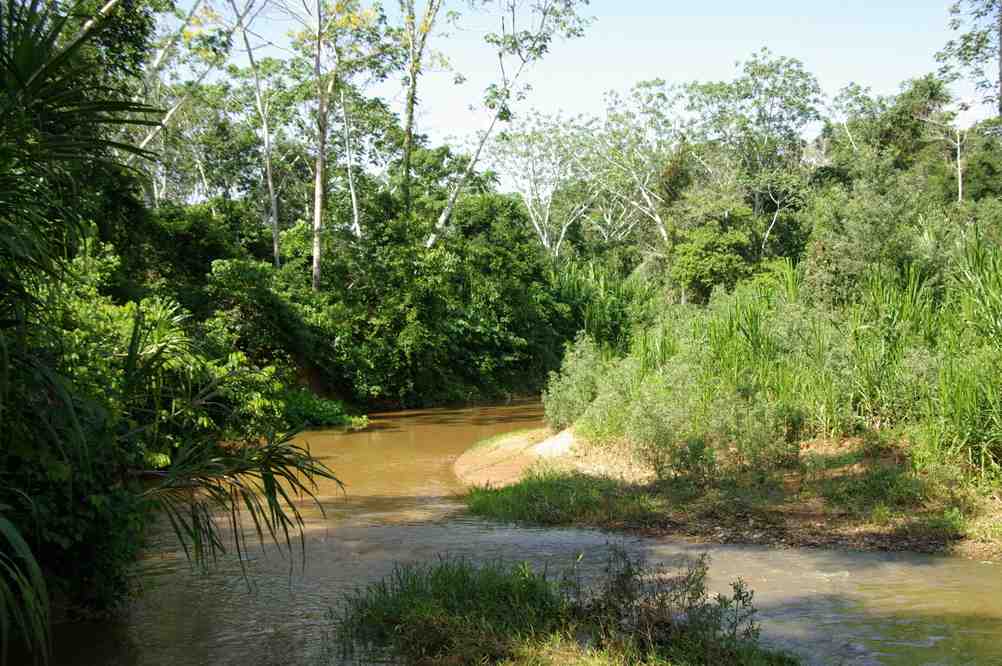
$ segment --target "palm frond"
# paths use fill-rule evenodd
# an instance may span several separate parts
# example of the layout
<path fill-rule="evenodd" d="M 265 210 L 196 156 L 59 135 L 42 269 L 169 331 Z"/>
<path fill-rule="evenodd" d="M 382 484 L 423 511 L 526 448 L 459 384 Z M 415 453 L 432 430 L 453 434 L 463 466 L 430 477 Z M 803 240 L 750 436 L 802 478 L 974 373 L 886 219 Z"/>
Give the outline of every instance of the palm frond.
<path fill-rule="evenodd" d="M 43 575 L 29 547 L 14 524 L 2 515 L 7 506 L 0 505 L 0 663 L 6 663 L 8 658 L 8 647 L 12 642 L 12 638 L 17 637 L 26 641 L 36 661 L 46 663 L 50 655 L 50 615 L 47 589 Z"/>

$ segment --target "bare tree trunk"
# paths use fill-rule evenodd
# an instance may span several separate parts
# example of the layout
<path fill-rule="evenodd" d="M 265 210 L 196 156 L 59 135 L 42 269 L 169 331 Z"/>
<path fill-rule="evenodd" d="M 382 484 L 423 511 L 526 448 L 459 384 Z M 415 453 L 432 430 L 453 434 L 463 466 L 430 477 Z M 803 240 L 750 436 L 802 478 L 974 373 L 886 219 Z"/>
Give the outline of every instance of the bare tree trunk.
<path fill-rule="evenodd" d="M 477 148 L 458 182 L 451 192 L 445 208 L 440 215 L 432 232 L 426 242 L 426 248 L 433 247 L 440 234 L 447 225 L 450 219 L 458 198 L 473 172 L 476 164 L 484 147 L 488 140 L 490 135 L 499 119 L 501 109 L 500 104 L 488 128 L 481 137 Z"/>
<path fill-rule="evenodd" d="M 273 181 L 273 177 L 271 153 L 270 134 L 267 119 L 262 117 L 264 138 L 265 164 L 265 170 L 266 182 L 269 198 L 271 228 L 272 228 L 274 263 L 277 269 L 281 264 L 280 239 L 277 196 Z"/>
<path fill-rule="evenodd" d="M 998 54 L 999 79 L 998 86 L 998 112 L 1000 117 L 1002 117 L 1002 5 L 997 10 L 997 32 L 998 42 L 997 46 Z"/>
<path fill-rule="evenodd" d="M 325 197 L 326 173 L 326 146 L 328 129 L 327 114 L 327 92 L 320 78 L 319 49 L 318 45 L 316 65 L 319 95 L 318 100 L 317 141 L 315 163 L 313 207 L 313 236 L 312 287 L 315 292 L 319 290 L 321 275 L 322 232 Z"/>
<path fill-rule="evenodd" d="M 963 203 L 963 177 L 962 154 L 962 150 L 963 140 L 961 131 L 958 127 L 956 131 L 956 164 L 958 195 L 958 203 Z"/>
<path fill-rule="evenodd" d="M 202 160 L 196 157 L 195 160 L 196 167 L 199 173 L 201 184 L 205 198 L 209 200 L 209 192 L 210 188 Z"/>
<path fill-rule="evenodd" d="M 319 121 L 318 128 L 322 134 L 317 143 L 317 154 L 315 160 L 314 194 L 313 203 L 313 221 L 312 250 L 313 254 L 312 265 L 312 287 L 314 291 L 318 291 L 321 277 L 322 227 L 324 200 L 325 160 L 326 141 L 324 136 L 326 132 L 326 121 Z M 325 106 L 321 104 L 321 109 Z"/>
<path fill-rule="evenodd" d="M 345 145 L 347 178 L 348 182 L 352 208 L 353 219 L 352 230 L 357 238 L 361 238 L 362 234 L 360 219 L 360 213 L 358 199 L 354 181 L 353 160 L 353 149 L 352 149 L 350 128 L 346 100 L 343 87 L 342 86 L 340 97 L 342 112 L 344 141 Z"/>
<path fill-rule="evenodd" d="M 274 187 L 272 167 L 272 152 L 270 132 L 269 114 L 265 106 L 261 83 L 260 74 L 247 33 L 247 27 L 241 18 L 238 24 L 242 36 L 255 84 L 255 105 L 262 127 L 263 157 L 266 185 L 269 199 L 268 216 L 272 232 L 274 264 L 276 268 L 280 267 L 281 262 L 277 196 Z M 230 4 L 236 16 L 241 16 L 236 5 L 236 0 L 230 0 Z M 252 0 L 248 4 L 248 9 L 254 4 Z"/>
<path fill-rule="evenodd" d="M 428 35 L 432 29 L 444 0 L 428 0 L 420 25 L 416 23 L 416 14 L 414 0 L 399 0 L 400 8 L 404 18 L 405 28 L 405 37 L 408 42 L 408 82 L 405 100 L 404 121 L 404 140 L 402 166 L 402 193 L 406 212 L 411 210 L 411 170 L 414 141 L 414 118 L 417 99 L 417 88 L 422 66 L 424 51 Z"/>
<path fill-rule="evenodd" d="M 416 102 L 417 73 L 412 65 L 409 72 L 408 90 L 406 94 L 404 118 L 404 138 L 402 168 L 402 184 L 401 188 L 405 211 L 409 212 L 411 208 L 411 179 L 414 125 L 414 117 Z"/>

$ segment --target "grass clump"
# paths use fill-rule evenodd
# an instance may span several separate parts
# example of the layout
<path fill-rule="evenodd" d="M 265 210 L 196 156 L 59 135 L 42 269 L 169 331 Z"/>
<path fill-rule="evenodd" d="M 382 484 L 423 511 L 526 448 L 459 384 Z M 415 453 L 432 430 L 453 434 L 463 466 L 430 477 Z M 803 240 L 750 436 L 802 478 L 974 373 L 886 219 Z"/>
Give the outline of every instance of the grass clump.
<path fill-rule="evenodd" d="M 391 575 L 348 597 L 336 615 L 335 639 L 348 654 L 357 649 L 383 651 L 414 661 L 460 657 L 460 663 L 481 663 L 487 660 L 498 660 L 510 654 L 516 641 L 554 632 L 569 622 L 572 610 L 569 601 L 545 572 L 537 573 L 524 564 L 514 565 L 498 562 L 475 564 L 467 560 L 444 558 L 433 564 L 397 566 Z"/>
<path fill-rule="evenodd" d="M 371 659 L 396 659 L 405 663 L 508 664 L 680 665 L 726 664 L 796 664 L 795 658 L 761 648 L 752 592 L 739 580 L 732 585 L 732 595 L 709 595 L 706 584 L 709 563 L 706 555 L 691 561 L 677 571 L 651 566 L 619 549 L 613 549 L 604 571 L 595 584 L 586 589 L 576 568 L 555 577 L 522 564 L 494 562 L 479 565 L 464 559 L 443 559 L 431 564 L 398 566 L 390 576 L 354 593 L 333 613 L 334 643 L 342 656 L 364 656 Z"/>
<path fill-rule="evenodd" d="M 618 524 L 642 524 L 656 516 L 659 508 L 651 496 L 626 483 L 611 478 L 594 476 L 581 473 L 546 469 L 534 469 L 518 483 L 501 488 L 477 487 L 470 490 L 466 497 L 468 508 L 473 514 L 511 522 L 528 522 L 546 525 L 567 525 L 584 523 L 610 526 Z"/>

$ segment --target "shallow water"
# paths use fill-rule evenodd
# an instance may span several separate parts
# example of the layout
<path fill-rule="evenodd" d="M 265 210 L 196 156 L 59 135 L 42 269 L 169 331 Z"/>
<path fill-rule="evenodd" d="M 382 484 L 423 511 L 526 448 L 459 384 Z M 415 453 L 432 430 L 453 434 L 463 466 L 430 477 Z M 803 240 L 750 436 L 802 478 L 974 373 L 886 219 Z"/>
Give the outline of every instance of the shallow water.
<path fill-rule="evenodd" d="M 68 666 L 236 665 L 243 666 L 316 664 L 329 626 L 327 613 L 345 591 L 389 573 L 396 562 L 429 560 L 445 553 L 484 559 L 499 558 L 526 560 L 553 570 L 569 566 L 580 556 L 583 569 L 598 570 L 613 543 L 646 554 L 650 560 L 672 562 L 707 551 L 711 554 L 711 584 L 720 591 L 740 575 L 755 589 L 766 642 L 797 652 L 815 664 L 1002 664 L 1002 575 L 999 566 L 945 557 L 728 546 L 697 547 L 674 541 L 624 537 L 592 530 L 525 528 L 492 523 L 466 516 L 452 496 L 462 489 L 451 469 L 455 458 L 476 441 L 496 433 L 539 426 L 542 414 L 537 403 L 496 407 L 428 410 L 384 414 L 371 418 L 372 427 L 361 433 L 309 432 L 301 437 L 345 482 L 345 494 L 332 483 L 321 488 L 325 512 L 308 509 L 305 571 L 298 556 L 291 563 L 274 549 L 252 548 L 246 562 L 250 586 L 236 557 L 226 557 L 209 573 L 192 572 L 169 535 L 156 536 L 138 570 L 144 590 L 117 619 L 111 622 L 66 624 L 56 627 L 56 664 Z"/>

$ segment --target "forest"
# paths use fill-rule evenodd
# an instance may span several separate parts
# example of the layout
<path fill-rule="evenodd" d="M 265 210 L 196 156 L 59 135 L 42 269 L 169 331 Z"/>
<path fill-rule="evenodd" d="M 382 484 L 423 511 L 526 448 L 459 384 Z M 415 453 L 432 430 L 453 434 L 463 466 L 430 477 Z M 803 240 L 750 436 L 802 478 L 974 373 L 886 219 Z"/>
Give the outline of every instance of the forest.
<path fill-rule="evenodd" d="M 259 539 L 293 551 L 314 480 L 338 475 L 293 438 L 306 428 L 365 428 L 366 414 L 382 409 L 477 403 L 543 395 L 547 421 L 604 446 L 628 449 L 656 473 L 658 497 L 749 512 L 769 503 L 791 468 L 817 480 L 826 472 L 803 442 L 845 443 L 854 461 L 884 461 L 846 486 L 821 485 L 819 492 L 851 520 L 943 541 L 1002 542 L 998 493 L 1002 467 L 1002 2 L 960 0 L 945 17 L 955 36 L 936 57 L 942 66 L 885 96 L 855 84 L 829 92 L 801 61 L 764 49 L 744 54 L 726 81 L 672 81 L 671 74 L 608 92 L 603 114 L 535 112 L 526 75 L 570 40 L 586 39 L 592 20 L 587 0 L 370 1 L 212 0 L 5 0 L 0 9 L 0 661 L 16 638 L 47 659 L 53 613 L 87 617 L 115 611 L 128 597 L 130 572 L 152 520 L 167 520 L 194 563 L 252 545 L 227 539 L 226 523 L 252 525 Z M 474 100 L 485 127 L 465 142 L 434 140 L 420 129 L 422 107 L 451 102 L 424 96 L 422 84 L 430 70 L 462 71 L 439 53 L 449 28 L 469 18 L 489 24 L 482 47 L 498 64 L 496 77 Z M 532 519 L 541 507 L 486 507 L 482 513 Z M 974 85 L 971 99 L 956 94 L 958 81 Z"/>

